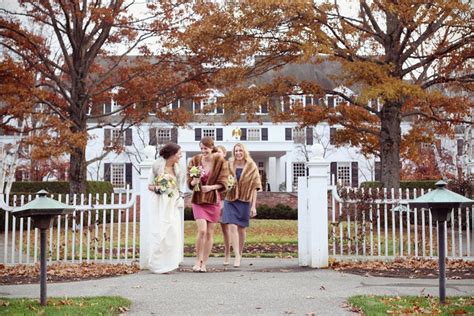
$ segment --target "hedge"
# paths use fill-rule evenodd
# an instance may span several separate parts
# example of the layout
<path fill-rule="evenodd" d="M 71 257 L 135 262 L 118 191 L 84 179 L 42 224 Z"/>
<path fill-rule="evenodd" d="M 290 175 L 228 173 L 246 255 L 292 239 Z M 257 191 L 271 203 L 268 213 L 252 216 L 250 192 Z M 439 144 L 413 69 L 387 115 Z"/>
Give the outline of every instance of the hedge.
<path fill-rule="evenodd" d="M 47 181 L 43 182 L 39 181 L 31 182 L 13 182 L 10 194 L 32 194 L 37 192 L 43 189 L 47 191 L 52 194 L 68 194 L 69 192 L 70 186 L 69 182 L 63 181 Z M 113 187 L 110 182 L 102 181 L 87 181 L 86 193 L 94 196 L 98 193 L 101 197 L 104 193 L 109 194 L 113 193 Z"/>
<path fill-rule="evenodd" d="M 414 188 L 427 190 L 436 188 L 435 183 L 439 180 L 401 180 L 400 183 L 400 188 L 404 190 L 407 189 L 414 189 Z M 365 182 L 361 182 L 361 188 L 381 188 L 383 187 L 381 182 L 377 181 L 369 181 Z"/>
<path fill-rule="evenodd" d="M 297 220 L 297 209 L 294 209 L 286 205 L 281 204 L 277 204 L 274 208 L 264 204 L 257 206 L 257 214 L 256 219 L 266 219 L 289 220 Z M 190 207 L 186 207 L 184 211 L 184 220 L 195 220 L 192 213 L 192 209 Z"/>

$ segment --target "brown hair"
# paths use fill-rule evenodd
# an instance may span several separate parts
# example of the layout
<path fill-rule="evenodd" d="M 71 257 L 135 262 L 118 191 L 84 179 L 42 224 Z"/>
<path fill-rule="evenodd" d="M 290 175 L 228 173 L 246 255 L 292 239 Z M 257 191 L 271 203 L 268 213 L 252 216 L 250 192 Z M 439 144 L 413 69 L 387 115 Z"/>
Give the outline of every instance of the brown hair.
<path fill-rule="evenodd" d="M 162 158 L 167 159 L 172 156 L 176 154 L 181 148 L 180 146 L 174 143 L 168 143 L 162 147 L 159 152 L 159 154 Z"/>
<path fill-rule="evenodd" d="M 226 146 L 220 145 L 219 145 L 215 147 L 216 153 L 217 151 L 217 149 L 221 149 L 222 153 L 223 151 L 224 157 L 225 157 L 227 153 L 227 151 L 225 147 Z"/>
<path fill-rule="evenodd" d="M 200 141 L 200 143 L 206 147 L 211 148 L 213 153 L 214 151 L 215 153 L 216 148 L 215 150 L 214 140 L 210 137 L 206 136 L 207 137 L 203 137 Z"/>

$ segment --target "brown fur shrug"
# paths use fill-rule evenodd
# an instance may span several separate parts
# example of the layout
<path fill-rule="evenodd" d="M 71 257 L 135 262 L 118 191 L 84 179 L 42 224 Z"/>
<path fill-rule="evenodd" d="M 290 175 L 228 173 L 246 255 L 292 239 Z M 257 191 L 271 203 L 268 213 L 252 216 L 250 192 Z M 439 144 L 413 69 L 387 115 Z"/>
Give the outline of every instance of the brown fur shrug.
<path fill-rule="evenodd" d="M 226 196 L 226 200 L 231 201 L 239 200 L 247 202 L 250 202 L 255 191 L 260 191 L 262 188 L 260 175 L 257 167 L 254 161 L 247 161 L 244 167 L 239 181 L 235 183 L 234 187 L 228 191 Z M 233 175 L 236 180 L 235 168 L 233 159 L 229 163 L 229 173 Z"/>
<path fill-rule="evenodd" d="M 228 175 L 228 166 L 223 157 L 218 154 L 212 154 L 213 164 L 210 176 L 207 181 L 206 185 L 214 185 L 218 184 L 223 185 L 221 189 L 208 192 L 204 193 L 201 191 L 193 192 L 193 194 L 191 202 L 197 204 L 216 204 L 218 201 L 218 196 L 219 192 L 225 191 L 227 183 Z M 192 158 L 188 166 L 187 179 L 187 184 L 190 190 L 193 190 L 193 186 L 190 185 L 192 179 L 189 175 L 189 171 L 191 167 L 201 165 L 202 155 L 198 154 Z"/>

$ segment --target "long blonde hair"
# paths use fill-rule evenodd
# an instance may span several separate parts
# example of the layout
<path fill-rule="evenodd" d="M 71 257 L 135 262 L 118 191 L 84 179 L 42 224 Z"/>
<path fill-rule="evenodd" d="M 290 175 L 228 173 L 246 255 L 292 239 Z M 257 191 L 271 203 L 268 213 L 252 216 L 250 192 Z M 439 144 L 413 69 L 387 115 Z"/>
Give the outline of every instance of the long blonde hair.
<path fill-rule="evenodd" d="M 232 160 L 235 161 L 235 148 L 238 146 L 242 148 L 244 155 L 244 160 L 247 162 L 254 163 L 254 162 L 249 152 L 244 144 L 240 143 L 236 143 L 233 147 L 232 154 Z"/>

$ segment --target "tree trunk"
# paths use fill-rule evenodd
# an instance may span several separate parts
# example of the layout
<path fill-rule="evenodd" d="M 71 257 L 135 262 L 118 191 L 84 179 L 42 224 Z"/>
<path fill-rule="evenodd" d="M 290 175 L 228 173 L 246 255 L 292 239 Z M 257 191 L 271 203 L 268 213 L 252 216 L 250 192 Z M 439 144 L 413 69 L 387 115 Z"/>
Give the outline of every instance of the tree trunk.
<path fill-rule="evenodd" d="M 70 194 L 77 194 L 86 193 L 87 168 L 86 159 L 86 150 L 85 146 L 79 146 L 81 147 L 76 147 L 70 156 L 69 180 L 70 184 Z"/>
<path fill-rule="evenodd" d="M 381 111 L 381 128 L 380 141 L 381 151 L 380 149 L 381 157 L 381 180 L 385 188 L 393 188 L 398 189 L 400 185 L 400 168 L 401 170 L 400 157 L 401 131 L 401 125 L 400 105 L 396 103 L 385 103 Z"/>

